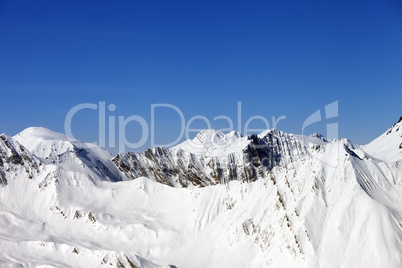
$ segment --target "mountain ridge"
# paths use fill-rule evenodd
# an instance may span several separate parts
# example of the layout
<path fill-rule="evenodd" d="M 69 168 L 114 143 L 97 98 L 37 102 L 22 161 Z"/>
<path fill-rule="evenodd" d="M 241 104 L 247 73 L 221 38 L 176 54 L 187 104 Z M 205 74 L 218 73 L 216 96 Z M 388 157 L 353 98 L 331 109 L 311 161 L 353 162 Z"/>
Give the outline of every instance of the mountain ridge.
<path fill-rule="evenodd" d="M 16 140 L 4 134 L 0 135 L 0 179 L 2 183 L 0 190 L 0 263 L 7 265 L 37 266 L 46 265 L 73 267 L 169 267 L 173 264 L 178 267 L 340 267 L 400 267 L 402 262 L 402 167 L 398 162 L 399 149 L 394 146 L 400 137 L 397 128 L 373 141 L 370 147 L 357 145 L 346 139 L 328 140 L 319 135 L 303 136 L 270 130 L 244 137 L 236 133 L 220 134 L 213 130 L 203 132 L 199 148 L 192 152 L 188 150 L 189 142 L 175 148 L 150 148 L 144 152 L 121 154 L 106 159 L 100 148 L 88 148 L 82 142 L 54 141 L 59 135 L 40 128 L 24 132 L 45 133 L 46 138 L 16 135 Z M 372 148 L 380 147 L 390 143 L 383 154 L 376 155 Z M 39 153 L 37 157 L 26 148 Z M 228 150 L 231 145 L 239 146 Z"/>

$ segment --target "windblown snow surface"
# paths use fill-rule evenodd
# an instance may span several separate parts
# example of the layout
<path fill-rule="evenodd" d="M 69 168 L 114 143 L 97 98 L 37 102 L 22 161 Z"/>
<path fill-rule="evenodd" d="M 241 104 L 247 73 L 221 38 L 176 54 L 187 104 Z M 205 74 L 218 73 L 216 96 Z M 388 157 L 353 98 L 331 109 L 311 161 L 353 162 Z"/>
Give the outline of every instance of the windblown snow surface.
<path fill-rule="evenodd" d="M 306 137 L 270 130 L 246 138 L 235 132 L 227 134 L 212 130 L 203 131 L 195 138 L 170 149 L 150 149 L 142 154 L 126 154 L 113 157 L 99 147 L 77 141 L 71 141 L 64 135 L 42 128 L 29 128 L 13 137 L 0 134 L 0 267 L 402 267 L 402 122 L 400 121 L 369 145 L 359 146 L 345 139 L 328 140 L 319 135 Z M 261 155 L 263 151 L 271 159 L 268 165 L 264 162 L 242 161 L 252 155 Z M 229 159 L 237 168 L 224 168 L 222 159 Z M 180 177 L 181 170 L 192 170 L 191 177 Z M 139 169 L 150 174 L 148 178 L 136 175 Z M 184 185 L 174 182 L 179 177 L 181 181 L 188 180 Z M 264 149 L 256 148 L 256 143 L 264 145 Z"/>

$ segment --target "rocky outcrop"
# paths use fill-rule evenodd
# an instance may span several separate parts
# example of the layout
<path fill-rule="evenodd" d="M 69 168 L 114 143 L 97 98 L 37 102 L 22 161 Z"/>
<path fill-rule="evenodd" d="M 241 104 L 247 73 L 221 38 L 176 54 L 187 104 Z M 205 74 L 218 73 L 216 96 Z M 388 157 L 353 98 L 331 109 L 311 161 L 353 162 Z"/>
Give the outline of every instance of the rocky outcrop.
<path fill-rule="evenodd" d="M 12 138 L 5 134 L 1 134 L 0 137 L 0 185 L 7 185 L 7 174 L 12 173 L 11 171 L 21 170 L 21 169 L 25 171 L 27 177 L 31 179 L 34 173 L 36 173 L 40 164 L 37 158 L 30 153 L 27 149 L 17 142 L 15 142 Z"/>
<path fill-rule="evenodd" d="M 157 147 L 141 152 L 119 154 L 114 157 L 113 161 L 118 168 L 128 177 L 135 179 L 139 177 L 147 177 L 157 182 L 176 187 L 186 187 L 190 185 L 199 186 L 204 186 L 222 183 L 226 183 L 233 180 L 248 181 L 253 181 L 266 176 L 273 167 L 280 165 L 285 166 L 297 158 L 303 157 L 307 150 L 295 136 L 276 130 L 271 130 L 257 135 L 251 135 L 247 137 L 243 147 L 236 150 L 227 150 L 231 153 L 218 155 L 199 154 L 191 153 L 191 150 L 186 150 L 178 148 L 165 148 Z M 214 132 L 210 133 L 210 139 L 205 137 L 205 132 L 201 133 L 203 135 L 200 139 L 207 149 L 214 146 L 212 139 L 222 138 L 224 134 Z M 227 143 L 226 146 L 234 146 L 233 143 Z M 239 136 L 235 137 L 239 139 L 243 137 Z"/>

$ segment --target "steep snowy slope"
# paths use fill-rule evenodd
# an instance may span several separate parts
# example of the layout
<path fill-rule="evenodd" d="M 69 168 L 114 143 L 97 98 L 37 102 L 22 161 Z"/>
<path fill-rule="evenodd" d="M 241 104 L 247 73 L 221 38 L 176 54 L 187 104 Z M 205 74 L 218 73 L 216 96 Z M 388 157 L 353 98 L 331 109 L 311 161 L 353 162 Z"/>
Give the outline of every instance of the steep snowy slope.
<path fill-rule="evenodd" d="M 402 161 L 402 118 L 401 116 L 398 122 L 397 122 L 389 129 L 383 134 L 377 138 L 367 145 L 363 147 L 365 151 L 369 154 L 374 157 L 385 161 L 390 162 Z"/>
<path fill-rule="evenodd" d="M 387 162 L 347 140 L 328 140 L 317 134 L 309 137 L 287 134 L 273 129 L 257 135 L 242 137 L 234 132 L 231 136 L 209 131 L 200 133 L 199 148 L 189 148 L 189 140 L 175 148 L 154 148 L 142 153 L 119 154 L 113 160 L 118 168 L 109 170 L 117 177 L 125 174 L 135 180 L 113 182 L 103 177 L 88 179 L 95 174 L 81 167 L 82 162 L 73 149 L 61 150 L 64 146 L 49 145 L 76 160 L 65 162 L 53 149 L 37 158 L 10 137 L 3 135 L 10 146 L 0 140 L 1 160 L 0 170 L 6 176 L 7 184 L 0 188 L 0 266 L 7 265 L 69 267 L 155 267 L 170 265 L 181 267 L 402 267 L 402 174 L 400 166 L 394 162 Z M 18 139 L 33 151 L 49 148 L 48 140 L 38 135 L 39 142 L 28 142 L 30 135 L 23 138 Z M 27 161 L 23 164 L 12 160 L 15 153 Z M 25 165 L 30 167 L 31 178 L 26 174 Z M 52 137 L 50 145 L 61 139 Z M 233 144 L 242 144 L 237 147 L 229 147 Z M 95 160 L 96 155 L 91 153 L 91 159 Z M 170 186 L 188 186 L 179 188 Z"/>

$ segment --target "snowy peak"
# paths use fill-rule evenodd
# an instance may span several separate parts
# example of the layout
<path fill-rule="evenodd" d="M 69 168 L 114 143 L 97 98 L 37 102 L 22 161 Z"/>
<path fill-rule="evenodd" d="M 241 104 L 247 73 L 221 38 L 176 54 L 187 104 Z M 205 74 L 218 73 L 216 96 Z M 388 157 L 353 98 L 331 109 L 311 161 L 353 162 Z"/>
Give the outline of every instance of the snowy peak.
<path fill-rule="evenodd" d="M 198 139 L 201 143 L 205 144 L 214 143 L 218 143 L 226 140 L 225 137 L 225 136 L 222 132 L 212 129 L 206 129 L 208 130 L 203 130 L 198 133 L 195 138 L 196 139 Z"/>
<path fill-rule="evenodd" d="M 232 131 L 227 134 L 226 135 L 227 138 L 230 139 L 236 139 L 244 137 L 238 132 L 236 131 Z"/>
<path fill-rule="evenodd" d="M 324 136 L 323 135 L 318 133 L 313 133 L 315 134 L 311 134 L 310 137 L 319 139 L 325 142 L 328 142 L 328 139 Z"/>
<path fill-rule="evenodd" d="M 205 148 L 216 147 L 226 147 L 230 145 L 231 143 L 236 141 L 237 139 L 242 138 L 242 136 L 239 132 L 235 131 L 230 132 L 227 134 L 225 134 L 217 130 L 211 129 L 207 129 L 209 130 L 203 130 L 199 133 L 196 136 L 192 141 L 195 143 L 200 142 Z"/>
<path fill-rule="evenodd" d="M 394 132 L 398 132 L 402 126 L 402 116 L 400 116 L 399 120 L 389 129 L 387 130 L 386 135 L 388 135 Z"/>
<path fill-rule="evenodd" d="M 72 140 L 70 137 L 70 139 L 65 135 L 51 130 L 46 128 L 40 127 L 29 127 L 24 130 L 12 138 L 19 139 L 24 139 L 34 137 L 39 137 L 44 140 L 58 140 L 63 141 Z"/>
<path fill-rule="evenodd" d="M 70 137 L 64 134 L 55 132 L 49 129 L 38 127 L 29 127 L 12 138 L 23 145 L 33 154 L 41 158 L 49 158 L 53 159 L 65 153 L 70 153 L 81 152 L 84 150 L 94 154 L 101 159 L 110 159 L 113 157 L 107 151 L 93 144 L 83 142 Z"/>
<path fill-rule="evenodd" d="M 22 144 L 35 155 L 42 158 L 54 158 L 66 152 L 73 152 L 75 149 L 75 147 L 82 147 L 83 143 L 67 137 L 66 135 L 59 133 L 53 131 L 45 128 L 37 127 L 31 127 L 24 130 L 12 138 Z"/>
<path fill-rule="evenodd" d="M 198 156 L 217 157 L 225 157 L 231 153 L 240 152 L 248 145 L 247 137 L 243 137 L 239 132 L 235 131 L 225 134 L 219 131 L 213 129 L 203 130 L 194 137 L 196 138 L 187 140 L 171 149 L 181 149 Z"/>
<path fill-rule="evenodd" d="M 227 140 L 225 135 L 221 132 L 216 130 L 210 129 L 208 130 L 204 130 L 197 134 L 195 138 L 193 139 L 193 143 L 196 144 L 200 143 L 205 149 L 209 150 L 217 148 L 226 146 L 228 141 Z"/>
<path fill-rule="evenodd" d="M 402 117 L 400 117 L 398 121 L 383 134 L 368 144 L 363 147 L 364 151 L 365 151 L 370 155 L 381 160 L 389 162 L 394 162 L 402 160 Z"/>
<path fill-rule="evenodd" d="M 56 165 L 64 170 L 74 170 L 76 174 L 80 174 L 87 178 L 94 180 L 112 180 L 110 181 L 122 180 L 121 175 L 111 160 L 112 156 L 109 152 L 99 147 L 92 144 L 82 142 L 69 137 L 65 135 L 45 128 L 37 127 L 29 127 L 12 138 L 17 141 L 28 149 L 34 155 L 40 158 L 43 163 Z"/>

